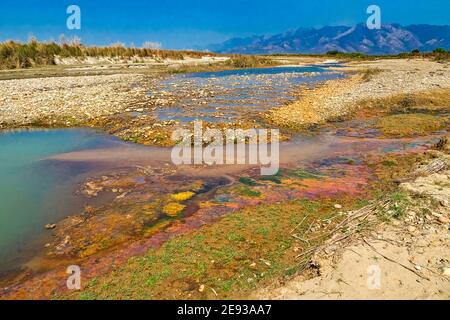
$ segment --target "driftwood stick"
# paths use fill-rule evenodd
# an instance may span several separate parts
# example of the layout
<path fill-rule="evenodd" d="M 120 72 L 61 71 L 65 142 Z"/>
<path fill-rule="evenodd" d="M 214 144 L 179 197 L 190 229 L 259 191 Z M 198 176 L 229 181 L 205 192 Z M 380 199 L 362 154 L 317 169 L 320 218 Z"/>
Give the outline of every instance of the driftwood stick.
<path fill-rule="evenodd" d="M 409 271 L 413 273 L 419 277 L 426 280 L 430 281 L 430 279 L 417 272 L 417 271 L 389 257 L 388 257 L 376 250 L 364 237 L 363 240 L 372 250 L 385 259 L 389 261 L 397 264 Z"/>

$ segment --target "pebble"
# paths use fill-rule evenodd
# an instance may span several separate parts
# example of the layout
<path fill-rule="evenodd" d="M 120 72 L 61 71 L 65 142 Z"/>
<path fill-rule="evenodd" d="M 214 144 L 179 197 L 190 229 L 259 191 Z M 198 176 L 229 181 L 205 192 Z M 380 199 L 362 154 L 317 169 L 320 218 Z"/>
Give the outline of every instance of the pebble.
<path fill-rule="evenodd" d="M 450 224 L 450 219 L 449 219 L 445 217 L 442 216 L 438 218 L 439 222 L 441 222 L 443 224 Z"/>
<path fill-rule="evenodd" d="M 449 277 L 450 277 L 450 268 L 446 267 L 448 268 L 444 268 L 443 273 L 444 276 Z"/>
<path fill-rule="evenodd" d="M 28 79 L 17 79 L 0 81 L 0 97 L 7 97 L 6 101 L 0 103 L 0 123 L 13 123 L 17 125 L 26 126 L 36 120 L 47 119 L 54 123 L 63 117 L 66 125 L 75 125 L 74 121 L 78 122 L 122 111 L 129 110 L 129 106 L 141 102 L 150 101 L 146 94 L 147 89 L 142 86 L 132 86 L 132 84 L 146 81 L 146 76 L 135 74 L 118 74 L 114 75 L 104 75 L 71 77 L 55 77 Z"/>

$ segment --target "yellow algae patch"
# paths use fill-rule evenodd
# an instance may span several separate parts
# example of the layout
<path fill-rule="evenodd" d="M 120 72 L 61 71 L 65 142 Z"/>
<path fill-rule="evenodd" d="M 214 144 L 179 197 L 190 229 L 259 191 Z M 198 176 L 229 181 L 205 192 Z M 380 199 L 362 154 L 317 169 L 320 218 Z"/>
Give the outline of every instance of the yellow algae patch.
<path fill-rule="evenodd" d="M 171 222 L 169 221 L 159 221 L 159 222 L 152 226 L 146 229 L 144 233 L 145 236 L 151 236 L 159 232 L 164 228 L 168 226 Z"/>
<path fill-rule="evenodd" d="M 169 216 L 174 217 L 181 213 L 182 211 L 185 207 L 184 205 L 177 203 L 169 203 L 163 208 L 163 212 Z"/>
<path fill-rule="evenodd" d="M 180 201 L 185 201 L 190 199 L 196 194 L 193 192 L 189 191 L 187 192 L 183 192 L 175 194 L 172 194 L 171 197 L 173 200 Z"/>
<path fill-rule="evenodd" d="M 218 204 L 213 202 L 207 201 L 205 202 L 200 202 L 199 205 L 200 208 L 207 208 L 212 207 L 220 205 Z"/>

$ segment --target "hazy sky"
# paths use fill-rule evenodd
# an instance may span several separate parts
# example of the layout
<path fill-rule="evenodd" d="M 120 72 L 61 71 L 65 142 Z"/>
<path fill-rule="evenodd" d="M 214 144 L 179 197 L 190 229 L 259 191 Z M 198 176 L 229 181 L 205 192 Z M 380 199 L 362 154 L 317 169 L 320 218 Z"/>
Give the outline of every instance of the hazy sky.
<path fill-rule="evenodd" d="M 350 25 L 367 20 L 366 8 L 372 3 L 381 6 L 383 23 L 417 24 L 421 23 L 450 25 L 450 0 L 280 0 L 239 0 L 126 0 L 69 0 L 0 0 L 0 40 L 14 39 L 26 41 L 32 34 L 40 40 L 57 40 L 62 32 L 69 38 L 75 35 L 81 38 L 83 43 L 90 44 L 107 45 L 118 41 L 139 46 L 145 41 L 160 42 L 164 48 L 188 49 L 222 41 L 233 36 L 272 34 L 300 27 L 318 27 L 326 25 Z M 81 9 L 81 31 L 69 31 L 66 26 L 66 8 L 72 4 L 78 5 Z"/>

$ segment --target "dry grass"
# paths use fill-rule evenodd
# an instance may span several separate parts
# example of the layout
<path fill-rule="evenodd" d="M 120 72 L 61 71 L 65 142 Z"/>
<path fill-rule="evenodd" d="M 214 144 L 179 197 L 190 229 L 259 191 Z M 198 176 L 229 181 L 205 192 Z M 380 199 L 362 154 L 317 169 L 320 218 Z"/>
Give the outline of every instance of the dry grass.
<path fill-rule="evenodd" d="M 374 76 L 379 74 L 384 71 L 383 70 L 379 68 L 369 68 L 362 71 L 361 70 L 362 76 L 362 80 L 366 82 L 370 81 L 373 77 Z"/>
<path fill-rule="evenodd" d="M 408 113 L 420 111 L 438 112 L 443 111 L 450 111 L 450 88 L 443 88 L 445 89 L 440 89 L 418 92 L 419 93 L 402 94 L 379 99 L 368 100 L 359 104 L 360 109 L 366 109 L 371 110 L 375 109 L 378 111 L 393 113 Z"/>
<path fill-rule="evenodd" d="M 226 64 L 232 67 L 237 68 L 250 68 L 259 67 L 274 66 L 280 64 L 273 59 L 255 56 L 235 56 L 228 60 Z"/>
<path fill-rule="evenodd" d="M 167 59 L 182 60 L 186 57 L 190 57 L 197 58 L 205 56 L 211 56 L 215 54 L 201 52 L 165 50 L 141 48 L 129 48 L 118 45 L 114 45 L 109 47 L 88 47 L 78 43 L 68 44 L 67 43 L 59 44 L 52 42 L 39 42 L 33 39 L 28 43 L 23 43 L 11 41 L 0 43 L 0 69 L 16 69 L 50 65 L 54 65 L 56 56 L 64 58 L 71 57 L 75 58 L 98 57 L 109 57 L 132 58 L 137 59 L 147 57 L 157 59 Z"/>
<path fill-rule="evenodd" d="M 445 118 L 424 114 L 411 113 L 413 114 L 400 114 L 383 117 L 378 120 L 376 126 L 385 137 L 409 137 L 418 135 L 419 136 L 435 132 L 444 128 L 446 123 Z"/>

